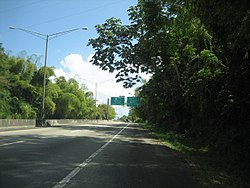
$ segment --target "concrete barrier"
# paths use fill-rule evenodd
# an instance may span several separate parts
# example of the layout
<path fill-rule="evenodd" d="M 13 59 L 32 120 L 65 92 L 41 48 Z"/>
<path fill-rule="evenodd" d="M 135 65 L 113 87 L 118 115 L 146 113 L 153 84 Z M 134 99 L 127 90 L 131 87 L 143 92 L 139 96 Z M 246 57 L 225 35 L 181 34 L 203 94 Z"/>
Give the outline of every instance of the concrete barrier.
<path fill-rule="evenodd" d="M 45 120 L 48 121 L 52 126 L 55 125 L 64 125 L 71 124 L 75 125 L 80 124 L 84 124 L 94 122 L 93 120 L 76 119 L 75 119 L 49 119 Z"/>
<path fill-rule="evenodd" d="M 35 119 L 0 119 L 0 126 L 3 127 L 21 126 L 35 126 Z"/>
<path fill-rule="evenodd" d="M 0 119 L 0 128 L 3 127 L 15 127 L 17 126 L 22 127 L 26 126 L 31 126 L 35 127 L 36 121 L 35 119 Z M 55 125 L 71 125 L 71 124 L 75 125 L 79 124 L 94 123 L 99 122 L 97 123 L 107 122 L 104 120 L 97 120 L 99 121 L 94 120 L 78 119 L 48 119 L 45 121 L 48 121 L 52 126 Z"/>

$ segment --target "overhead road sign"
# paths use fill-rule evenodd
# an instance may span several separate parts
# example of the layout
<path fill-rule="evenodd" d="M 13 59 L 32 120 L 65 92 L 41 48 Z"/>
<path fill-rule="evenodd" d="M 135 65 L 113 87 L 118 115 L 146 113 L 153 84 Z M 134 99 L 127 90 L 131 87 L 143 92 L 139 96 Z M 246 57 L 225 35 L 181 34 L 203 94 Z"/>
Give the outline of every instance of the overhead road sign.
<path fill-rule="evenodd" d="M 130 107 L 140 107 L 141 105 L 140 98 L 138 97 L 127 97 L 127 106 Z"/>
<path fill-rule="evenodd" d="M 124 107 L 125 101 L 125 97 L 111 97 L 111 105 L 123 105 Z"/>

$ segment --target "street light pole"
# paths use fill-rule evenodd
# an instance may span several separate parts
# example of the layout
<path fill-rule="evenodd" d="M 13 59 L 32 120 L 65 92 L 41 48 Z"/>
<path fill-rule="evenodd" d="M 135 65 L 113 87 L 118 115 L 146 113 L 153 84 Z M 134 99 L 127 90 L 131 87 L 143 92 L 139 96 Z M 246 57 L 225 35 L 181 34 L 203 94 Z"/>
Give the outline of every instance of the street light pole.
<path fill-rule="evenodd" d="M 96 81 L 95 86 L 95 120 L 97 120 L 97 84 L 98 84 Z"/>
<path fill-rule="evenodd" d="M 45 118 L 45 103 L 46 91 L 45 87 L 46 89 L 46 73 L 47 59 L 48 45 L 49 35 L 46 35 L 46 39 L 45 52 L 44 67 L 44 73 L 43 88 L 43 92 L 42 105 L 42 109 L 41 114 L 42 112 L 42 118 Z"/>
<path fill-rule="evenodd" d="M 106 82 L 113 81 L 113 79 L 109 79 L 109 80 L 102 81 L 100 82 L 96 82 L 95 85 L 95 118 L 97 121 L 97 92 L 98 86 L 97 88 L 98 84 L 102 84 Z"/>
<path fill-rule="evenodd" d="M 79 78 L 86 81 L 90 83 L 95 85 L 95 120 L 97 120 L 97 102 L 98 88 L 98 84 L 102 84 L 106 82 L 113 81 L 115 80 L 111 79 L 110 79 L 99 82 L 94 82 L 83 78 Z"/>
<path fill-rule="evenodd" d="M 44 68 L 44 72 L 43 89 L 42 106 L 41 112 L 42 122 L 40 126 L 43 126 L 45 122 L 45 106 L 46 88 L 46 71 L 47 61 L 48 49 L 48 45 L 49 39 L 53 39 L 69 33 L 79 30 L 86 30 L 89 28 L 85 27 L 81 28 L 77 28 L 60 32 L 55 33 L 51 34 L 43 34 L 38 32 L 27 30 L 22 28 L 18 28 L 11 26 L 9 26 L 9 29 L 14 29 L 22 31 L 28 33 L 44 40 L 45 40 L 45 51 Z"/>
<path fill-rule="evenodd" d="M 109 97 L 107 100 L 107 109 L 106 112 L 107 110 L 106 118 L 108 122 L 109 120 Z"/>

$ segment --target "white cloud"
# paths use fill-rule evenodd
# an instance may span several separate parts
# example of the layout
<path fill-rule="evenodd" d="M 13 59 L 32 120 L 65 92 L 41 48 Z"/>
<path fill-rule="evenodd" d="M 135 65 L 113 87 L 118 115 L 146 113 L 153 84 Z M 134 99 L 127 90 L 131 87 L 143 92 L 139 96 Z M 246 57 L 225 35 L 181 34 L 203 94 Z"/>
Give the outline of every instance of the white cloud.
<path fill-rule="evenodd" d="M 104 71 L 100 69 L 96 66 L 91 64 L 90 62 L 92 55 L 88 56 L 88 61 L 84 61 L 81 55 L 77 54 L 70 54 L 63 59 L 60 63 L 63 67 L 55 70 L 56 77 L 63 76 L 67 79 L 71 78 L 75 78 L 79 83 L 84 83 L 90 91 L 92 91 L 95 96 L 95 87 L 97 82 L 97 99 L 99 103 L 106 103 L 108 98 L 112 97 L 112 96 L 116 97 L 121 96 L 129 96 L 134 95 L 134 88 L 127 89 L 123 88 L 122 83 L 116 83 L 115 78 L 115 74 L 109 73 L 108 71 Z M 116 110 L 126 112 L 129 110 L 123 107 L 116 107 Z M 144 78 L 149 76 L 143 75 Z"/>
<path fill-rule="evenodd" d="M 54 70 L 56 77 L 64 76 L 66 79 L 69 79 L 68 74 L 67 76 L 67 72 L 66 74 L 62 68 L 58 68 L 60 69 L 56 69 Z"/>
<path fill-rule="evenodd" d="M 134 89 L 130 88 L 131 89 L 124 89 L 122 85 L 122 83 L 116 83 L 115 78 L 115 74 L 109 73 L 108 71 L 104 71 L 86 61 L 84 61 L 80 54 L 71 54 L 67 56 L 59 63 L 61 64 L 63 68 L 57 69 L 56 68 L 55 73 L 57 77 L 61 76 L 65 76 L 67 79 L 70 78 L 75 78 L 78 82 L 83 83 L 87 86 L 89 90 L 93 92 L 95 95 L 95 85 L 97 82 L 97 87 L 98 95 L 115 96 L 121 96 L 119 95 L 126 96 L 130 94 L 128 93 L 134 93 Z M 92 58 L 91 54 L 88 58 L 88 61 Z"/>

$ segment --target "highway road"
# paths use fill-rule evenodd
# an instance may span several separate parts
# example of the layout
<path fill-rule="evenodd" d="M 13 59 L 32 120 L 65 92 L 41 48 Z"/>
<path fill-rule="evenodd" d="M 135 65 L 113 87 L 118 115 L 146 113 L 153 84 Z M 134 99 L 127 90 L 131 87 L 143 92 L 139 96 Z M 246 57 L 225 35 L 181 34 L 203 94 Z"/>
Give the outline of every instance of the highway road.
<path fill-rule="evenodd" d="M 36 187 L 47 188 L 93 188 L 105 187 L 110 188 L 116 187 L 129 188 L 145 188 L 149 187 L 156 188 L 193 188 L 197 187 L 190 171 L 185 164 L 173 155 L 169 150 L 150 135 L 148 131 L 142 129 L 139 125 L 130 123 L 110 123 L 106 124 L 84 125 L 65 125 L 54 127 L 39 128 L 19 130 L 5 131 L 0 132 L 0 188 L 31 188 Z"/>

